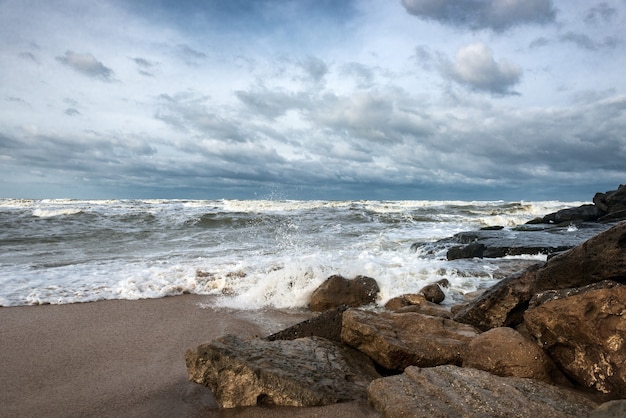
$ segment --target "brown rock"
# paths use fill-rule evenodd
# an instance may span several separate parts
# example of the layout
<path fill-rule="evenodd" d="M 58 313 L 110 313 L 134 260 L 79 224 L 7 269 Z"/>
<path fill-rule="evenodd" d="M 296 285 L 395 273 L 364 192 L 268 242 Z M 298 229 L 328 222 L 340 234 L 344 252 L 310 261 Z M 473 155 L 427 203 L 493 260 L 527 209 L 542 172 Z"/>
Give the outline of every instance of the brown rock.
<path fill-rule="evenodd" d="M 571 249 L 549 259 L 545 264 L 532 266 L 523 272 L 504 279 L 455 314 L 454 320 L 474 325 L 483 330 L 503 326 L 515 326 L 523 321 L 523 314 L 533 296 L 543 291 L 579 287 L 609 279 L 622 283 L 626 282 L 626 222 L 623 222 Z"/>
<path fill-rule="evenodd" d="M 435 316 L 451 319 L 451 314 L 449 310 L 435 303 L 427 301 L 423 294 L 406 294 L 390 299 L 385 305 L 385 309 L 399 313 L 414 312 L 421 313 L 426 315 Z"/>
<path fill-rule="evenodd" d="M 375 279 L 364 276 L 358 276 L 351 280 L 349 280 L 339 275 L 334 275 L 330 277 L 315 290 L 311 296 L 310 307 L 311 311 L 323 311 L 345 305 L 352 307 L 357 307 L 375 302 L 377 296 L 379 292 L 379 288 Z"/>
<path fill-rule="evenodd" d="M 415 417 L 443 418 L 524 417 L 558 418 L 587 417 L 596 405 L 587 399 L 571 392 L 536 380 L 513 377 L 499 377 L 489 373 L 474 369 L 446 365 L 430 368 L 407 367 L 403 374 L 374 380 L 367 389 L 368 397 L 372 405 L 386 418 Z"/>
<path fill-rule="evenodd" d="M 417 313 L 380 313 L 351 309 L 343 313 L 342 340 L 347 344 L 365 353 L 377 363 L 387 369 L 394 370 L 401 370 L 410 365 L 417 365 L 421 367 L 429 367 L 444 364 L 462 364 L 463 355 L 466 345 L 479 333 L 473 327 L 442 318 L 433 317 Z"/>
<path fill-rule="evenodd" d="M 550 356 L 569 378 L 585 387 L 594 389 L 613 398 L 626 398 L 626 285 L 610 288 L 591 290 L 562 299 L 551 300 L 527 311 L 524 316 L 527 329 L 543 347 Z"/>
<path fill-rule="evenodd" d="M 423 294 L 426 300 L 437 304 L 441 303 L 445 298 L 445 294 L 437 283 L 433 283 L 428 285 L 427 285 L 420 289 L 419 293 Z"/>
<path fill-rule="evenodd" d="M 323 405 L 365 397 L 365 390 L 370 381 L 379 376 L 370 360 L 360 352 L 324 339 L 315 337 L 284 341 L 269 341 L 261 339 L 242 339 L 236 336 L 228 335 L 210 343 L 201 345 L 194 350 L 188 350 L 185 356 L 189 380 L 209 387 L 219 405 L 225 408 L 266 404 L 298 406 L 310 406 Z"/>
<path fill-rule="evenodd" d="M 535 342 L 528 339 L 512 328 L 503 327 L 489 330 L 477 336 L 470 342 L 464 357 L 463 366 L 486 371 L 499 376 L 510 376 L 540 380 L 549 383 L 555 383 L 555 380 L 562 384 L 568 384 L 567 380 L 560 373 L 553 362 Z"/>

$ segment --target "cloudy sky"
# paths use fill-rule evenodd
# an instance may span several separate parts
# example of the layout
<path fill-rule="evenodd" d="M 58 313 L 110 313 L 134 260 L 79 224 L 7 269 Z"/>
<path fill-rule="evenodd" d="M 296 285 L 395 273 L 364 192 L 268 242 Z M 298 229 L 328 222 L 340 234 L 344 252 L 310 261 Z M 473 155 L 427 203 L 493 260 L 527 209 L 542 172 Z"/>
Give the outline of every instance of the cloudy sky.
<path fill-rule="evenodd" d="M 98 0 L 0 0 L 0 197 L 161 198 L 420 199 L 590 200 L 595 192 L 615 189 L 626 177 L 626 0 Z"/>

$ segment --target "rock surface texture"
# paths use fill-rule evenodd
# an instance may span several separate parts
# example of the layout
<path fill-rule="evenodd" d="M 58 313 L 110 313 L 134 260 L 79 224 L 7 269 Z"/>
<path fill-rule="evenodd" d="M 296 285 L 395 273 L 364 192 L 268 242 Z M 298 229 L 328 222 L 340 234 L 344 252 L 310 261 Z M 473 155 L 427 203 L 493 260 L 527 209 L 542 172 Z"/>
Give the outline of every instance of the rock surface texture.
<path fill-rule="evenodd" d="M 594 389 L 615 399 L 626 398 L 626 285 L 620 285 L 602 289 L 594 289 L 561 299 L 550 300 L 527 311 L 524 316 L 526 328 L 536 339 L 561 369 L 575 382 L 585 387 Z"/>
<path fill-rule="evenodd" d="M 379 376 L 370 360 L 361 353 L 321 338 L 314 337 L 285 341 L 269 341 L 261 339 L 242 339 L 232 335 L 228 335 L 210 343 L 188 350 L 185 357 L 189 379 L 209 387 L 219 405 L 226 408 L 267 404 L 293 406 L 314 406 L 365 398 L 367 385 Z"/>
<path fill-rule="evenodd" d="M 463 353 L 468 343 L 478 334 L 477 330 L 470 326 L 439 317 L 434 317 L 417 313 L 380 313 L 351 309 L 344 312 L 342 327 L 342 340 L 347 344 L 366 354 L 377 363 L 387 369 L 400 371 L 410 365 L 416 365 L 422 367 L 428 367 L 446 364 L 462 365 Z"/>
<path fill-rule="evenodd" d="M 470 342 L 463 361 L 463 367 L 468 367 L 486 371 L 499 376 L 510 376 L 537 379 L 552 384 L 556 383 L 567 384 L 567 380 L 561 375 L 554 363 L 538 345 L 512 328 L 503 327 L 490 330 L 479 335 Z"/>
<path fill-rule="evenodd" d="M 367 389 L 370 402 L 385 418 L 413 417 L 418 418 L 441 418 L 454 417 L 458 418 L 511 417 L 529 417 L 556 418 L 587 417 L 596 405 L 590 401 L 564 389 L 531 379 L 512 377 L 499 377 L 484 371 L 447 365 L 430 368 L 407 367 L 403 374 L 374 380 Z"/>
<path fill-rule="evenodd" d="M 579 287 L 605 280 L 613 280 L 621 283 L 626 282 L 626 222 L 622 222 L 570 250 L 551 258 L 543 265 L 534 265 L 523 272 L 501 281 L 456 313 L 454 317 L 455 320 L 473 325 L 483 330 L 503 326 L 515 326 L 523 321 L 523 314 L 533 296 L 544 291 Z"/>
<path fill-rule="evenodd" d="M 356 307 L 369 304 L 375 302 L 377 296 L 379 292 L 379 288 L 375 279 L 364 276 L 358 276 L 350 280 L 338 275 L 331 276 L 316 289 L 311 296 L 310 307 L 312 311 L 319 312 L 345 305 L 352 307 Z"/>

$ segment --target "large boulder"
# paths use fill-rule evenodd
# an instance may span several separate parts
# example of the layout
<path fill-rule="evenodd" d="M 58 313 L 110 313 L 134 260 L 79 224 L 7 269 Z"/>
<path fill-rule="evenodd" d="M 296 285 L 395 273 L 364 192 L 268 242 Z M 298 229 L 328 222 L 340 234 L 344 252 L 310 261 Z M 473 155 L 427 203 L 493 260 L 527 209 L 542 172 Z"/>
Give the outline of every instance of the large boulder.
<path fill-rule="evenodd" d="M 515 377 L 500 377 L 481 370 L 446 365 L 430 368 L 407 367 L 403 374 L 374 380 L 367 389 L 368 397 L 374 408 L 387 418 L 413 417 L 458 418 L 509 417 L 532 417 L 553 418 L 587 417 L 596 405 L 586 398 L 564 389 L 535 380 Z"/>
<path fill-rule="evenodd" d="M 463 367 L 469 367 L 486 371 L 499 376 L 510 376 L 535 379 L 550 383 L 568 384 L 567 380 L 559 372 L 554 363 L 538 345 L 515 330 L 506 326 L 489 330 L 477 336 L 470 342 L 463 361 Z"/>
<path fill-rule="evenodd" d="M 419 293 L 423 294 L 426 300 L 433 303 L 438 304 L 442 302 L 445 298 L 445 294 L 438 283 L 432 283 L 425 286 L 420 289 Z"/>
<path fill-rule="evenodd" d="M 345 305 L 352 307 L 357 307 L 375 302 L 377 296 L 379 292 L 379 287 L 375 279 L 364 276 L 358 276 L 350 280 L 338 275 L 332 275 L 325 281 L 313 292 L 310 302 L 310 310 L 319 312 Z"/>
<path fill-rule="evenodd" d="M 417 313 L 377 313 L 369 311 L 350 309 L 343 313 L 342 334 L 342 340 L 347 344 L 366 354 L 382 367 L 391 370 L 401 370 L 410 365 L 416 365 L 422 367 L 428 367 L 445 364 L 462 364 L 465 347 L 478 334 L 477 330 L 470 326 L 439 317 L 434 317 Z"/>
<path fill-rule="evenodd" d="M 226 408 L 267 404 L 294 406 L 314 406 L 364 398 L 367 385 L 379 376 L 369 358 L 357 351 L 321 338 L 314 337 L 270 342 L 263 339 L 243 339 L 230 335 L 221 338 L 187 351 L 185 356 L 189 380 L 209 387 L 219 405 Z"/>
<path fill-rule="evenodd" d="M 590 287 L 587 291 L 577 292 L 566 298 L 549 300 L 528 310 L 524 315 L 526 328 L 537 341 L 570 379 L 585 387 L 594 389 L 614 399 L 626 397 L 626 285 L 609 285 L 604 288 Z"/>
<path fill-rule="evenodd" d="M 626 283 L 626 222 L 622 222 L 570 250 L 551 258 L 543 265 L 535 265 L 522 272 L 502 280 L 473 301 L 458 311 L 454 316 L 455 320 L 473 325 L 482 330 L 503 326 L 514 326 L 522 322 L 524 312 L 527 308 L 532 297 L 538 293 L 549 290 L 579 287 L 609 279 Z"/>

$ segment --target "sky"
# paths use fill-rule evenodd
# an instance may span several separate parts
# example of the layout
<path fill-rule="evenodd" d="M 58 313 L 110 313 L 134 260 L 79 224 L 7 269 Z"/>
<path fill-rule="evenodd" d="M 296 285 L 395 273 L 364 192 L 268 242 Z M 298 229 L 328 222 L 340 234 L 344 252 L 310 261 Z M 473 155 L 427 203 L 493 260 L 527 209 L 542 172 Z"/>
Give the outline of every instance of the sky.
<path fill-rule="evenodd" d="M 0 0 L 0 197 L 29 198 L 331 199 L 420 200 L 590 200 L 596 192 L 615 190 L 626 178 L 626 0 L 99 0 Z"/>

